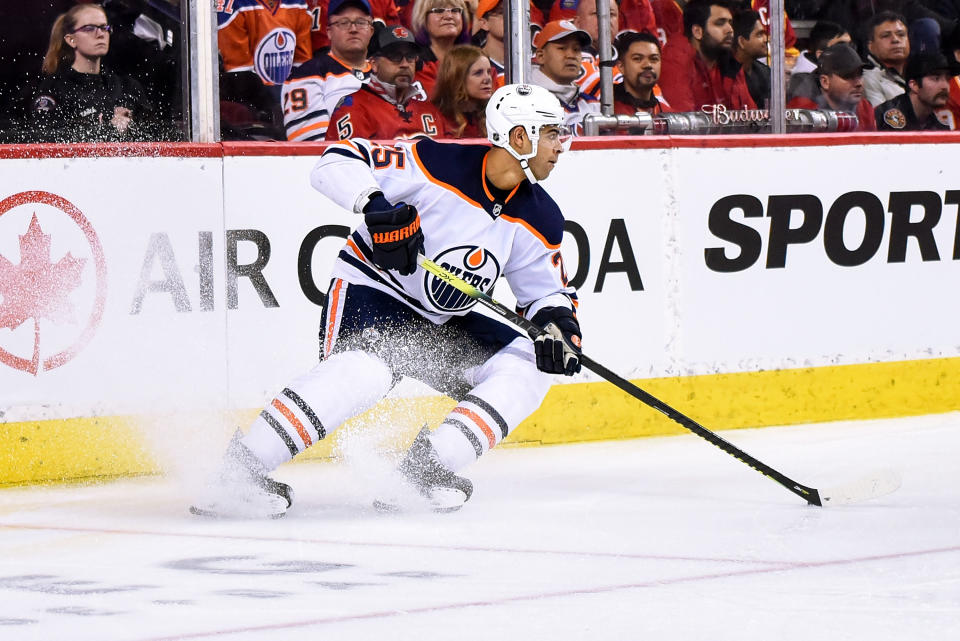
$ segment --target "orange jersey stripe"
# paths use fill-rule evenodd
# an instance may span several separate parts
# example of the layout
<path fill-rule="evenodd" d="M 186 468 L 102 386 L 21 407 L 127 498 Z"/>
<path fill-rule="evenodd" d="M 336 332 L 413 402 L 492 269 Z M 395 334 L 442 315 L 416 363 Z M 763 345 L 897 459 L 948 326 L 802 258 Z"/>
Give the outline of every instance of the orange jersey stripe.
<path fill-rule="evenodd" d="M 459 406 L 453 409 L 453 413 L 458 413 L 468 417 L 476 424 L 480 427 L 487 439 L 491 450 L 496 444 L 495 435 L 491 429 L 481 417 L 471 410 Z"/>
<path fill-rule="evenodd" d="M 523 226 L 542 242 L 548 249 L 560 249 L 560 244 L 550 244 L 543 235 L 527 222 L 521 219 L 507 216 L 508 215 L 501 214 L 500 218 Z"/>
<path fill-rule="evenodd" d="M 297 137 L 318 129 L 326 129 L 329 125 L 329 120 L 324 120 L 291 132 L 288 136 L 289 139 L 293 139 Z"/>
<path fill-rule="evenodd" d="M 292 413 L 293 412 L 277 399 L 273 399 L 272 406 L 274 407 L 293 425 L 307 447 L 312 446 L 312 440 L 300 420 Z"/>
<path fill-rule="evenodd" d="M 325 355 L 329 355 L 330 351 L 332 350 L 334 331 L 336 327 L 337 313 L 342 286 L 344 281 L 338 278 L 331 294 L 331 298 L 330 303 L 327 308 L 328 310 L 328 322 L 325 340 L 325 347 L 324 349 Z"/>

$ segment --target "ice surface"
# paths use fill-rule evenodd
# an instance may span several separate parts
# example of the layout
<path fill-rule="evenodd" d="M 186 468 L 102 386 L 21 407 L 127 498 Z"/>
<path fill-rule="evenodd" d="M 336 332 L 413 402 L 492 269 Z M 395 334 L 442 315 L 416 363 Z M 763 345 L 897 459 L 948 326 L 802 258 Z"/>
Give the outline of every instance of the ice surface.
<path fill-rule="evenodd" d="M 305 639 L 513 640 L 653 639 L 768 640 L 852 639 L 873 641 L 958 638 L 960 616 L 960 414 L 905 419 L 726 432 L 727 439 L 797 481 L 816 487 L 839 485 L 875 468 L 891 468 L 903 474 L 903 486 L 894 494 L 859 505 L 817 509 L 696 436 L 497 450 L 466 471 L 477 487 L 473 498 L 459 513 L 383 515 L 370 508 L 370 488 L 361 465 L 306 463 L 281 467 L 275 477 L 295 486 L 296 502 L 285 520 L 205 520 L 186 513 L 190 495 L 175 478 L 147 478 L 94 485 L 0 489 L 0 638 L 6 641 L 212 639 L 231 641 Z"/>

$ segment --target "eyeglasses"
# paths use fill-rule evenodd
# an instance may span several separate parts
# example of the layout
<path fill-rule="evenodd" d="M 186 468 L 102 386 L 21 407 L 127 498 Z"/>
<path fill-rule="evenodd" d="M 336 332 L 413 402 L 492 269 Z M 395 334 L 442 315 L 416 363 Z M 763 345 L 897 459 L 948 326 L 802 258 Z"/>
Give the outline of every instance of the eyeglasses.
<path fill-rule="evenodd" d="M 436 8 L 429 9 L 427 13 L 430 14 L 441 16 L 444 14 L 449 13 L 455 16 L 459 16 L 463 14 L 463 9 L 459 7 L 434 7 Z"/>
<path fill-rule="evenodd" d="M 392 52 L 388 54 L 379 54 L 381 55 L 394 64 L 400 64 L 403 60 L 414 63 L 419 59 L 419 54 L 415 52 Z"/>
<path fill-rule="evenodd" d="M 371 27 L 373 23 L 372 19 L 364 18 L 359 18 L 353 20 L 345 19 L 329 22 L 329 26 L 330 26 L 342 29 L 348 29 L 352 27 L 363 30 Z"/>
<path fill-rule="evenodd" d="M 97 32 L 102 32 L 106 34 L 110 34 L 112 30 L 112 25 L 97 25 L 89 24 L 77 28 L 71 33 L 82 32 L 89 34 L 93 34 Z"/>

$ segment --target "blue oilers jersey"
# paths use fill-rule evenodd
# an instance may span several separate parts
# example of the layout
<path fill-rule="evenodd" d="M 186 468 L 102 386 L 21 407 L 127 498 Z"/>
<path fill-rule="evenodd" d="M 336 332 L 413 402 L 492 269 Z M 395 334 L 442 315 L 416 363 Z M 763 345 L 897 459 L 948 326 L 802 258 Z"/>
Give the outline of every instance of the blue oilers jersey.
<path fill-rule="evenodd" d="M 499 192 L 484 177 L 489 146 L 441 143 L 428 139 L 381 145 L 357 138 L 343 141 L 327 149 L 311 173 L 312 186 L 344 208 L 360 213 L 372 193 L 380 191 L 390 203 L 406 202 L 416 207 L 420 215 L 426 257 L 484 291 L 490 293 L 500 276 L 505 277 L 518 302 L 521 313 L 531 316 L 543 307 L 562 306 L 576 310 L 576 292 L 568 286 L 560 250 L 564 219 L 555 201 L 539 186 L 524 180 L 510 194 Z M 349 237 L 334 266 L 333 277 L 380 290 L 401 301 L 435 323 L 442 323 L 457 315 L 465 315 L 477 302 L 422 269 L 406 276 L 376 268 L 372 260 L 371 237 L 363 221 Z"/>

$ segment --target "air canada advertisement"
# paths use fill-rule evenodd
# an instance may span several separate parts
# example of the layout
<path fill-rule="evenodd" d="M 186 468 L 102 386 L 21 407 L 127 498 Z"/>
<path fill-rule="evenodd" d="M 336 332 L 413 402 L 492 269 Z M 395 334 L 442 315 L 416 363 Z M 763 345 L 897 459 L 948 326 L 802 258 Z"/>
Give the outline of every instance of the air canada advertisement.
<path fill-rule="evenodd" d="M 558 202 L 567 219 L 562 249 L 568 281 L 578 288 L 585 349 L 614 370 L 637 378 L 959 355 L 956 327 L 960 306 L 952 289 L 960 266 L 960 183 L 951 183 L 949 145 L 831 149 L 831 167 L 821 166 L 822 148 L 594 150 L 569 152 L 544 186 Z M 227 156 L 223 158 L 148 158 L 6 159 L 0 194 L 0 402 L 7 421 L 140 411 L 176 400 L 182 407 L 257 407 L 281 383 L 316 363 L 318 324 L 331 266 L 357 216 L 341 209 L 309 186 L 313 156 Z M 502 278 L 492 291 L 496 300 L 513 305 L 511 294 Z M 895 180 L 882 172 L 893 161 L 900 167 Z M 594 380 L 586 372 L 573 382 Z"/>

